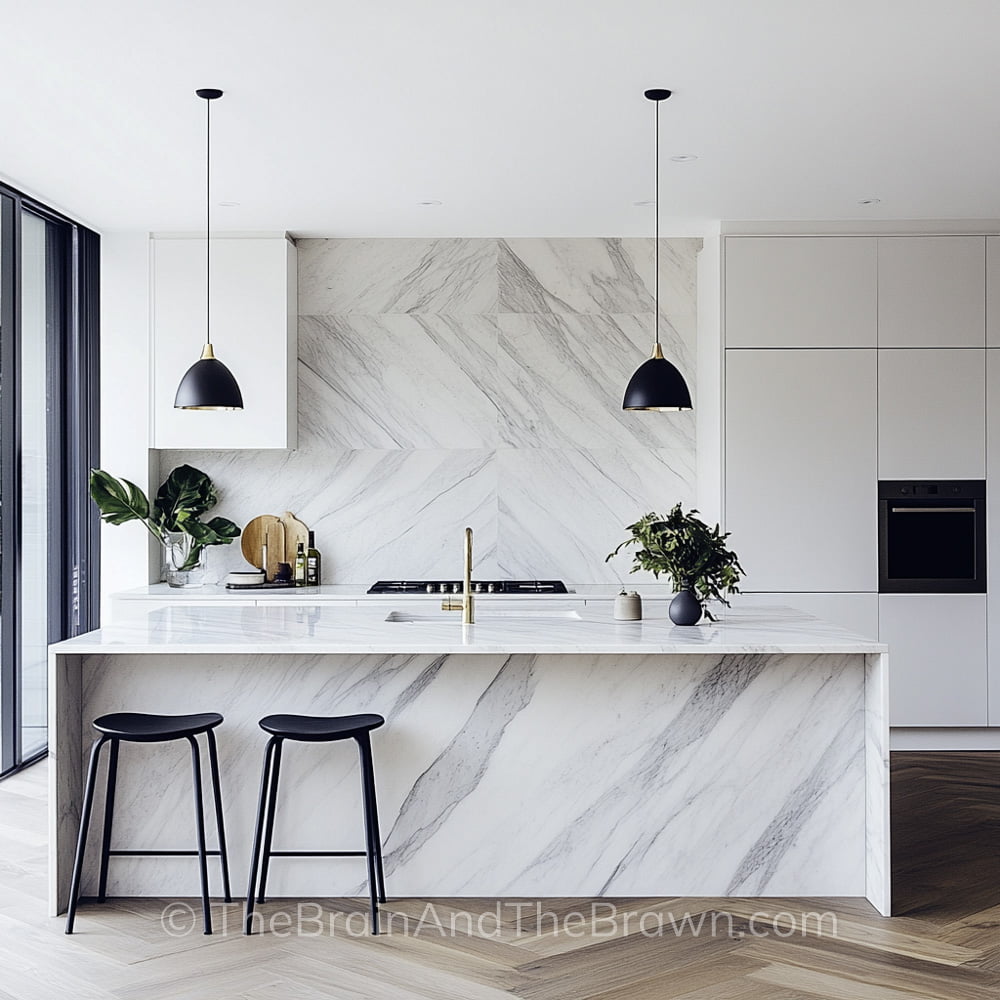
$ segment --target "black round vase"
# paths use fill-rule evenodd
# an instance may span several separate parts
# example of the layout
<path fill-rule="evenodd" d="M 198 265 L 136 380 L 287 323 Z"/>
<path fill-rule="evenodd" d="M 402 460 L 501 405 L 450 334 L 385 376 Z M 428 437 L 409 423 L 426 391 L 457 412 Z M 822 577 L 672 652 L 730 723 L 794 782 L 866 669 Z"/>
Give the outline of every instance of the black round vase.
<path fill-rule="evenodd" d="M 690 588 L 685 587 L 679 591 L 670 603 L 668 611 L 671 621 L 677 625 L 685 626 L 697 624 L 702 619 L 703 609 L 701 604 Z"/>

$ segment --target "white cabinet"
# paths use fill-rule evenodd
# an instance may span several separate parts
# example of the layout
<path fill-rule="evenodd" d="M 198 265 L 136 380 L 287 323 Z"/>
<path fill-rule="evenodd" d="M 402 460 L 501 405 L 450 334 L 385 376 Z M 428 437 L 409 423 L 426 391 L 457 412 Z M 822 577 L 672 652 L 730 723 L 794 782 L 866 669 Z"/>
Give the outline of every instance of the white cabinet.
<path fill-rule="evenodd" d="M 986 595 L 956 595 L 905 594 L 879 596 L 880 640 L 889 645 L 890 724 L 894 726 L 925 727 L 946 726 L 987 726 Z"/>
<path fill-rule="evenodd" d="M 986 341 L 988 347 L 1000 347 L 1000 237 L 987 237 L 986 244 Z"/>
<path fill-rule="evenodd" d="M 985 475 L 985 350 L 933 349 L 929 350 L 880 350 L 878 362 L 879 479 L 982 479 Z"/>
<path fill-rule="evenodd" d="M 151 447 L 161 449 L 287 449 L 296 445 L 297 315 L 295 246 L 284 237 L 211 239 L 211 337 L 218 358 L 233 372 L 244 398 L 243 411 L 199 411 L 174 409 L 173 402 L 177 387 L 187 369 L 200 358 L 206 330 L 205 239 L 157 238 L 151 240 L 151 312 L 152 316 L 151 375 L 152 390 Z"/>
<path fill-rule="evenodd" d="M 725 247 L 726 347 L 872 347 L 876 345 L 876 240 L 872 237 L 727 237 Z"/>
<path fill-rule="evenodd" d="M 990 726 L 1000 726 L 1000 350 L 986 350 L 987 388 L 987 568 L 988 648 L 988 716 Z"/>
<path fill-rule="evenodd" d="M 882 237 L 878 239 L 878 346 L 883 347 L 985 347 L 985 236 L 923 236 L 918 237 Z"/>
<path fill-rule="evenodd" d="M 730 350 L 726 352 L 726 405 L 725 522 L 746 573 L 745 589 L 755 591 L 876 592 L 877 579 L 876 350 Z"/>
<path fill-rule="evenodd" d="M 734 596 L 731 601 L 733 608 L 748 609 L 778 607 L 786 607 L 798 610 L 867 638 L 878 639 L 878 595 L 873 593 L 855 594 L 833 593 L 742 593 Z"/>

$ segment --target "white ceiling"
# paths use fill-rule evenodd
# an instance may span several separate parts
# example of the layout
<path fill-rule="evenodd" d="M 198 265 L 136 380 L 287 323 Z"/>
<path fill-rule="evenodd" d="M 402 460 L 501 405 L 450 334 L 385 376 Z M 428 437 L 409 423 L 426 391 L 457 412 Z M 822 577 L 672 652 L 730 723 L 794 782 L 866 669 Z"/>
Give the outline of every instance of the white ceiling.
<path fill-rule="evenodd" d="M 676 94 L 661 109 L 663 232 L 697 232 L 711 220 L 983 219 L 1000 217 L 999 3 L 994 0 L 405 0 L 33 0 L 4 0 L 0 44 L 0 175 L 99 229 L 189 230 L 201 226 L 203 213 L 204 103 L 192 93 L 196 87 L 219 86 L 227 95 L 213 106 L 214 197 L 240 205 L 216 210 L 216 229 L 355 236 L 468 235 L 645 235 L 651 233 L 652 211 L 633 204 L 652 197 L 652 106 L 641 94 L 648 87 L 670 87 Z M 696 162 L 673 163 L 669 155 L 697 153 Z M 882 199 L 874 208 L 857 204 L 868 196 Z"/>

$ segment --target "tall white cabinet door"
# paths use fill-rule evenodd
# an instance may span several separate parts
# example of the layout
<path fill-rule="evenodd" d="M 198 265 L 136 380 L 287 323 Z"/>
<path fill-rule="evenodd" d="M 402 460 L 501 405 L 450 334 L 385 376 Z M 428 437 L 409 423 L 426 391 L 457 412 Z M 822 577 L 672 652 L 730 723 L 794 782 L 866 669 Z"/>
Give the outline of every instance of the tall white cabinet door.
<path fill-rule="evenodd" d="M 877 586 L 876 350 L 731 350 L 726 352 L 726 400 L 725 523 L 747 575 L 744 590 L 755 591 L 876 592 Z"/>
<path fill-rule="evenodd" d="M 880 350 L 878 359 L 879 479 L 982 479 L 985 475 L 985 350 L 933 350 Z"/>
<path fill-rule="evenodd" d="M 889 645 L 890 725 L 895 726 L 923 727 L 944 726 L 985 726 L 987 722 L 986 595 L 882 594 L 879 598 L 880 641 Z"/>
<path fill-rule="evenodd" d="M 986 242 L 986 329 L 987 347 L 1000 347 L 1000 237 L 987 237 Z"/>
<path fill-rule="evenodd" d="M 725 243 L 725 291 L 726 301 L 725 340 L 727 347 L 867 347 L 876 345 L 876 238 L 868 237 L 727 237 Z"/>
<path fill-rule="evenodd" d="M 985 236 L 923 236 L 918 237 L 879 237 L 878 242 L 878 346 L 883 347 L 985 347 Z"/>
<path fill-rule="evenodd" d="M 987 476 L 987 584 L 988 632 L 988 714 L 990 726 L 1000 726 L 1000 350 L 987 350 Z"/>

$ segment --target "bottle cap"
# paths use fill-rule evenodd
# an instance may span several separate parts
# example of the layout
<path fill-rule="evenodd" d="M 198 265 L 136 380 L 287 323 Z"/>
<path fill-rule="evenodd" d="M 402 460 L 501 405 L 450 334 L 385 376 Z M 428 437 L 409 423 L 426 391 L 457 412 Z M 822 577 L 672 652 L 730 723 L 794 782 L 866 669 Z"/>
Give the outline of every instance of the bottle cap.
<path fill-rule="evenodd" d="M 308 535 L 308 544 L 309 548 L 315 548 L 315 533 L 313 530 L 309 530 Z"/>

